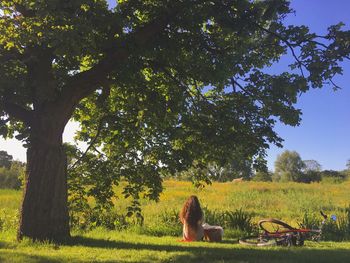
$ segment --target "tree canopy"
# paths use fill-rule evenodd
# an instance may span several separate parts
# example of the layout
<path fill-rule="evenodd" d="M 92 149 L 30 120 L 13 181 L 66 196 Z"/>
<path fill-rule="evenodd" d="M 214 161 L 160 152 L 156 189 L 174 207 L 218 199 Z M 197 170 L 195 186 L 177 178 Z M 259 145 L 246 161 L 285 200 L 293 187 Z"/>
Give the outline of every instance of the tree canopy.
<path fill-rule="evenodd" d="M 123 194 L 137 198 L 142 191 L 155 200 L 161 190 L 161 173 L 176 172 L 192 166 L 202 167 L 212 162 L 222 165 L 235 160 L 241 163 L 249 162 L 262 167 L 269 143 L 281 145 L 282 140 L 273 129 L 277 119 L 286 124 L 299 125 L 301 112 L 294 106 L 300 94 L 312 88 L 320 88 L 326 83 L 333 83 L 333 76 L 343 73 L 339 63 L 350 56 L 350 32 L 342 29 L 343 24 L 330 26 L 324 37 L 313 33 L 305 26 L 283 25 L 283 19 L 292 11 L 287 0 L 256 1 L 238 0 L 213 0 L 209 1 L 119 0 L 115 8 L 109 9 L 105 0 L 51 0 L 47 1 L 13 0 L 1 0 L 0 5 L 0 134 L 6 137 L 15 136 L 24 141 L 28 148 L 28 178 L 36 178 L 27 182 L 22 214 L 20 233 L 37 238 L 56 238 L 59 233 L 68 233 L 58 228 L 45 231 L 25 223 L 38 224 L 24 216 L 35 199 L 43 203 L 35 207 L 47 216 L 47 203 L 57 212 L 49 225 L 63 225 L 54 220 L 66 221 L 65 197 L 65 163 L 62 150 L 62 133 L 67 122 L 72 118 L 82 124 L 78 139 L 91 143 L 89 149 L 96 168 L 104 170 L 104 185 L 114 185 L 123 177 L 129 182 Z M 279 74 L 268 74 L 265 69 L 277 61 L 288 52 L 295 58 L 290 71 Z M 46 185 L 47 197 L 42 198 L 37 187 Z M 52 200 L 54 195 L 63 197 L 57 201 Z"/>
<path fill-rule="evenodd" d="M 273 177 L 274 181 L 280 181 L 284 182 L 289 181 L 301 181 L 303 173 L 303 169 L 305 168 L 305 165 L 300 156 L 296 151 L 291 151 L 286 150 L 282 154 L 278 155 L 276 160 L 275 163 L 275 171 Z"/>

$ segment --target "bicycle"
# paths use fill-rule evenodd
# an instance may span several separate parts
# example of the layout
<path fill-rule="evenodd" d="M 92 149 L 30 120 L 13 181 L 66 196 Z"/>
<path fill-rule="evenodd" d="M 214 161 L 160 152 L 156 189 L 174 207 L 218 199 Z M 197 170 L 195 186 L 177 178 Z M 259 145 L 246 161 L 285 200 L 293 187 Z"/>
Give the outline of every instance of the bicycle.
<path fill-rule="evenodd" d="M 271 218 L 267 219 L 260 220 L 258 223 L 259 227 L 264 231 L 256 236 L 250 236 L 239 239 L 239 243 L 244 245 L 257 246 L 272 246 L 276 245 L 287 246 L 300 246 L 304 245 L 304 241 L 309 238 L 313 241 L 319 241 L 321 238 L 323 225 L 324 225 L 328 217 L 321 211 L 323 218 L 321 225 L 319 229 L 295 228 L 284 222 L 280 220 Z M 331 219 L 335 221 L 337 216 L 333 215 L 332 214 Z"/>

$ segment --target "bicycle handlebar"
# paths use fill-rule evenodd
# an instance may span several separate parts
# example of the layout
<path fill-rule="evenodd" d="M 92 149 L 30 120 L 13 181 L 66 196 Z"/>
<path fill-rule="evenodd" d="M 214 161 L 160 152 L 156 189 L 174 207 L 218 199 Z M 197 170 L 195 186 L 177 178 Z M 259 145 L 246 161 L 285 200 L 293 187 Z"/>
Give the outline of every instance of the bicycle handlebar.
<path fill-rule="evenodd" d="M 320 213 L 323 217 L 325 220 L 329 217 L 321 211 L 320 212 Z"/>

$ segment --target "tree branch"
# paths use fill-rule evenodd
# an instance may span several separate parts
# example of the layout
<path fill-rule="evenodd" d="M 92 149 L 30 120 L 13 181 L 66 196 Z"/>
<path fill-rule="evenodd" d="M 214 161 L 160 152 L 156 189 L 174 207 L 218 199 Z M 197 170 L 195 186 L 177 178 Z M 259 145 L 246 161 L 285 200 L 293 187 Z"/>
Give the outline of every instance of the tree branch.
<path fill-rule="evenodd" d="M 286 44 L 287 46 L 290 50 L 292 54 L 292 55 L 297 62 L 298 63 L 298 67 L 300 70 L 303 77 L 305 78 L 304 72 L 302 67 L 306 67 L 304 63 L 299 59 L 295 52 L 294 47 L 295 46 L 286 39 L 275 32 L 269 30 L 265 28 L 259 24 L 255 22 L 253 23 L 260 29 L 267 33 L 272 35 L 276 37 Z"/>
<path fill-rule="evenodd" d="M 115 71 L 122 67 L 129 57 L 131 52 L 125 47 L 132 46 L 141 48 L 152 40 L 158 34 L 164 30 L 167 25 L 169 20 L 174 17 L 176 12 L 170 13 L 166 12 L 163 16 L 145 25 L 139 29 L 132 32 L 125 37 L 124 40 L 115 41 L 114 47 L 110 50 L 111 54 L 106 54 L 102 60 L 90 69 L 72 76 L 68 81 L 65 87 L 57 101 L 57 107 L 63 111 L 66 119 L 69 119 L 75 107 L 79 101 L 89 95 L 98 88 L 108 83 L 108 78 L 111 72 Z"/>
<path fill-rule="evenodd" d="M 67 169 L 70 170 L 74 169 L 77 164 L 81 162 L 82 159 L 86 156 L 88 152 L 91 148 L 95 148 L 94 145 L 96 142 L 100 134 L 103 127 L 103 119 L 105 118 L 101 118 L 101 120 L 99 122 L 96 134 L 95 136 L 91 141 L 89 145 L 85 151 L 72 166 L 71 166 Z"/>
<path fill-rule="evenodd" d="M 32 112 L 16 104 L 11 102 L 5 98 L 2 103 L 3 110 L 4 110 L 9 116 L 21 121 L 29 125 L 31 123 L 32 119 Z"/>
<path fill-rule="evenodd" d="M 150 41 L 166 27 L 170 18 L 166 15 L 145 25 L 138 30 L 127 35 L 123 41 L 115 42 L 115 46 L 109 50 L 110 54 L 106 54 L 105 58 L 103 59 L 89 70 L 76 74 L 68 81 L 67 86 L 72 93 L 79 93 L 80 97 L 86 97 L 85 93 L 89 93 L 95 90 L 96 86 L 102 84 L 107 79 L 109 74 L 114 70 L 117 70 L 130 55 L 130 51 L 125 47 L 132 45 L 140 48 Z"/>

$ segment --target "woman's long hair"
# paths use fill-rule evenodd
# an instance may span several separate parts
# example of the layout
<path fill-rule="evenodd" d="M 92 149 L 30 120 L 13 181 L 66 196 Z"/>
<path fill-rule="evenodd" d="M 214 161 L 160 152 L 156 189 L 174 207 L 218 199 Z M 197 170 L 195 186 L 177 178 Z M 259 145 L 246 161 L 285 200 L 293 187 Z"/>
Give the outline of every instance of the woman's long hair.
<path fill-rule="evenodd" d="M 203 216 L 203 213 L 198 199 L 197 196 L 190 196 L 185 203 L 180 213 L 180 220 L 183 224 L 186 221 L 188 225 L 195 229 L 197 228 L 198 224 L 198 222 L 202 220 Z"/>

